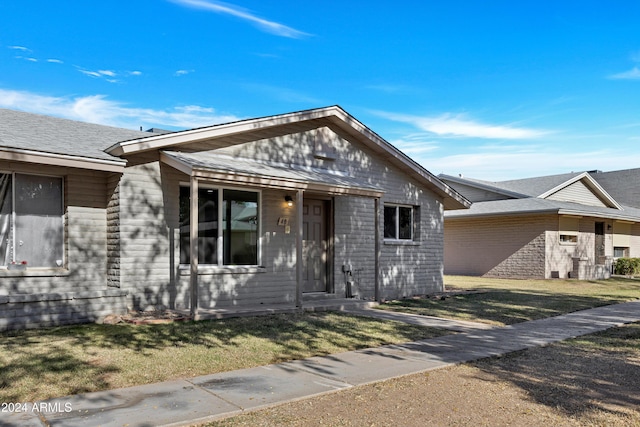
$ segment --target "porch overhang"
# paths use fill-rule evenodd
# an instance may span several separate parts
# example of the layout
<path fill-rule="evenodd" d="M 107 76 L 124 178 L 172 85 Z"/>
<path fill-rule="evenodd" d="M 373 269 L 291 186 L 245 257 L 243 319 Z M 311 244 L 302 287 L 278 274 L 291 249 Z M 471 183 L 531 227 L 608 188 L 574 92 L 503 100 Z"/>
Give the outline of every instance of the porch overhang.
<path fill-rule="evenodd" d="M 384 193 L 383 189 L 371 183 L 335 172 L 310 168 L 254 161 L 246 159 L 239 159 L 228 156 L 214 156 L 201 153 L 196 154 L 168 151 L 160 151 L 160 161 L 192 177 L 202 180 L 211 180 L 224 184 L 253 186 L 263 188 L 268 188 L 288 190 L 302 190 L 306 192 L 316 192 L 331 195 L 352 195 L 376 198 L 382 197 Z"/>

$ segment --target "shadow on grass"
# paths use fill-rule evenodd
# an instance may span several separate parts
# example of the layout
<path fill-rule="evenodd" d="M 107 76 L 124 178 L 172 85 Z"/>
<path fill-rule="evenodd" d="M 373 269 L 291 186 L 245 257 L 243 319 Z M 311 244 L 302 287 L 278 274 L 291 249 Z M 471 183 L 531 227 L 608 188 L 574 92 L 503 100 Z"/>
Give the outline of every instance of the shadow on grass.
<path fill-rule="evenodd" d="M 206 321 L 136 326 L 127 324 L 111 325 L 98 325 L 94 324 L 14 332 L 1 334 L 0 358 L 3 368 L 0 372 L 0 401 L 20 401 L 34 393 L 39 399 L 63 395 L 108 389 L 110 385 L 109 378 L 120 373 L 126 360 L 123 356 L 132 352 L 147 357 L 152 365 L 155 358 L 173 358 L 172 350 L 185 349 L 207 353 L 214 357 L 232 357 L 228 364 L 233 369 L 238 369 L 238 358 L 247 353 L 255 352 L 254 364 L 267 364 L 338 352 L 378 346 L 394 342 L 403 342 L 444 335 L 443 331 L 398 323 L 335 313 L 313 313 L 309 314 L 288 314 Z M 47 392 L 39 380 L 58 383 L 59 391 Z M 29 382 L 40 391 L 29 390 Z M 26 384 L 21 387 L 14 387 L 16 383 Z M 190 363 L 176 359 L 175 363 Z M 212 372 L 196 372 L 202 374 Z"/>
<path fill-rule="evenodd" d="M 474 293 L 450 296 L 444 299 L 416 298 L 395 301 L 379 306 L 380 309 L 405 312 L 416 314 L 482 322 L 503 325 L 507 325 L 554 316 L 576 311 L 630 300 L 631 298 L 618 295 L 609 295 L 587 296 L 574 294 L 542 291 L 493 289 L 483 289 L 484 293 Z"/>
<path fill-rule="evenodd" d="M 541 348 L 536 348 L 510 354 L 501 358 L 486 359 L 473 364 L 487 374 L 489 380 L 498 379 L 515 385 L 524 390 L 532 400 L 558 410 L 569 416 L 576 417 L 590 417 L 597 416 L 598 412 L 626 417 L 629 409 L 637 411 L 640 407 L 640 395 L 637 388 L 640 383 L 640 322 Z"/>

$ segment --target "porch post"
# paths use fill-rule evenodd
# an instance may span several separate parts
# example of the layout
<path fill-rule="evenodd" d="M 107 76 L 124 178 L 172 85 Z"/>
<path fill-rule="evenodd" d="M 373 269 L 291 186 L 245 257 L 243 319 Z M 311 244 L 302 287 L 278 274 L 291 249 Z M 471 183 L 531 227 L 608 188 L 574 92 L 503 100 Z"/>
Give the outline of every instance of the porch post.
<path fill-rule="evenodd" d="M 302 307 L 303 270 L 303 252 L 302 254 L 303 246 L 303 190 L 298 190 L 296 197 L 296 226 L 297 230 L 296 235 L 296 307 Z"/>
<path fill-rule="evenodd" d="M 190 186 L 190 271 L 190 313 L 192 318 L 196 321 L 198 305 L 198 228 L 199 222 L 198 207 L 198 179 L 191 175 Z"/>
<path fill-rule="evenodd" d="M 375 250 L 374 259 L 374 297 L 376 302 L 381 302 L 379 277 L 380 259 L 380 198 L 376 197 L 374 200 L 374 233 L 375 237 L 374 244 L 374 252 Z"/>

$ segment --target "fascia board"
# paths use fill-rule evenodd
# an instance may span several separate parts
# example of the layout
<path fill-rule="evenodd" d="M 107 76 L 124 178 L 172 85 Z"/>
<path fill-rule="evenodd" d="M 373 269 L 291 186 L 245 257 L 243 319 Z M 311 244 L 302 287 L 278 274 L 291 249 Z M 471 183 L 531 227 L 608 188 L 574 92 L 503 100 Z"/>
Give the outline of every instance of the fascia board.
<path fill-rule="evenodd" d="M 487 184 L 481 183 L 463 178 L 441 174 L 442 179 L 477 188 L 483 190 L 489 191 L 511 197 L 518 198 L 527 198 L 531 196 L 503 189 L 499 187 L 494 186 Z"/>
<path fill-rule="evenodd" d="M 339 107 L 334 106 L 312 110 L 308 110 L 281 115 L 250 119 L 189 130 L 159 135 L 150 136 L 132 140 L 120 142 L 106 149 L 107 153 L 118 156 L 147 151 L 164 149 L 170 147 L 174 147 L 184 144 L 197 142 L 224 136 L 228 136 L 291 123 L 327 117 L 335 112 Z"/>
<path fill-rule="evenodd" d="M 122 173 L 126 165 L 126 161 L 121 159 L 116 159 L 112 160 L 88 158 L 59 154 L 34 151 L 35 150 L 14 149 L 0 148 L 0 159 L 5 160 L 31 163 L 76 168 L 100 171 Z"/>

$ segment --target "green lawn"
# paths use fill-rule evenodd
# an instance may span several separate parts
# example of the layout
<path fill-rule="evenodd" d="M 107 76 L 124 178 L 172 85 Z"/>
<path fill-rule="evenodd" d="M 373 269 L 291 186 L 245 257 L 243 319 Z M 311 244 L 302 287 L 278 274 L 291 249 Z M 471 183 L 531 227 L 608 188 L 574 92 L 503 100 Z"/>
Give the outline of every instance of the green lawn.
<path fill-rule="evenodd" d="M 127 324 L 109 325 L 94 324 L 4 333 L 0 334 L 0 402 L 25 402 L 80 393 L 130 386 L 270 364 L 284 361 L 445 335 L 443 331 L 391 322 L 327 312 L 328 313 L 288 314 L 209 321 L 137 326 Z"/>
<path fill-rule="evenodd" d="M 389 302 L 380 306 L 381 309 L 406 312 L 416 314 L 482 322 L 499 325 L 506 325 L 553 316 L 584 309 L 636 299 L 640 298 L 640 281 L 631 279 L 617 278 L 599 281 L 555 280 L 525 280 L 454 276 L 445 276 L 445 289 L 450 290 L 471 290 L 480 292 L 458 295 L 453 295 L 442 300 L 427 298 L 415 298 Z"/>

